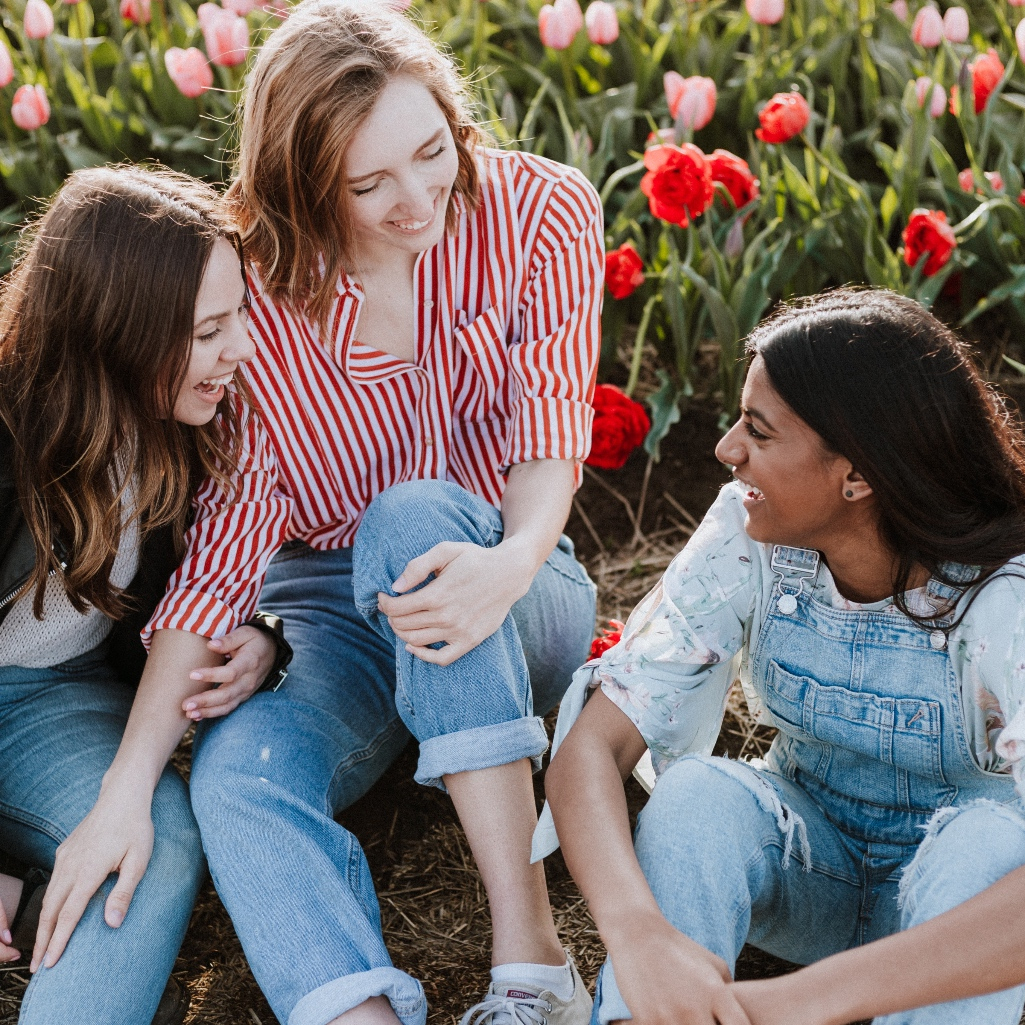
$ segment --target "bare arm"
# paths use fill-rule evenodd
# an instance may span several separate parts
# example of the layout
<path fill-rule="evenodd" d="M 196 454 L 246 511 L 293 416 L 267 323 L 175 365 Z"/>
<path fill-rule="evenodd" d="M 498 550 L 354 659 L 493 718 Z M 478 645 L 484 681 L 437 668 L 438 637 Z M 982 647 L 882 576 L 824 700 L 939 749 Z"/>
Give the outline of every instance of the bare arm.
<path fill-rule="evenodd" d="M 722 960 L 676 930 L 661 914 L 633 850 L 623 781 L 645 750 L 644 739 L 626 716 L 599 691 L 593 695 L 559 749 L 546 776 L 546 789 L 566 862 L 585 898 L 611 958 L 621 993 L 638 1025 L 748 1025 L 748 1019 L 727 986 L 730 971 Z"/>
<path fill-rule="evenodd" d="M 105 920 L 112 928 L 121 925 L 135 889 L 144 874 L 152 851 L 153 829 L 150 811 L 152 796 L 167 761 L 190 723 L 182 709 L 183 701 L 204 689 L 204 682 L 190 679 L 191 670 L 222 664 L 222 656 L 210 650 L 205 637 L 179 631 L 157 631 L 118 752 L 105 776 L 95 806 L 58 849 L 53 876 L 47 889 L 30 970 L 35 971 L 43 962 L 50 968 L 61 955 L 89 900 L 112 871 L 120 875 L 106 902 Z"/>
<path fill-rule="evenodd" d="M 1025 913 L 1025 866 L 1014 871 L 963 904 L 923 924 L 859 948 L 837 954 L 790 975 L 776 979 L 735 984 L 737 995 L 755 1025 L 845 1025 L 849 1022 L 999 991 L 1025 982 Z"/>
<path fill-rule="evenodd" d="M 537 460 L 512 466 L 502 504 L 504 532 L 502 543 L 491 549 L 464 542 L 443 542 L 410 562 L 394 585 L 395 591 L 406 592 L 435 572 L 437 578 L 421 590 L 396 597 L 379 593 L 379 605 L 398 637 L 407 643 L 407 649 L 423 660 L 446 666 L 498 630 L 513 604 L 527 593 L 537 572 L 554 549 L 568 517 L 573 492 L 574 466 L 572 460 Z M 446 647 L 436 650 L 428 646 L 443 640 Z"/>

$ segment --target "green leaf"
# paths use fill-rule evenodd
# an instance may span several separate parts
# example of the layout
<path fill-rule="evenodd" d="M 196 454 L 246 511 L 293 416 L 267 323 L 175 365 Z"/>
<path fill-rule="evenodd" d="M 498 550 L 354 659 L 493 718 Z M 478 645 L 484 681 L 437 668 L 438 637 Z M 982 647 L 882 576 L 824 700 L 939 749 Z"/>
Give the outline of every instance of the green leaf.
<path fill-rule="evenodd" d="M 1003 357 L 1004 360 L 1022 375 L 1025 375 L 1025 365 L 1013 359 L 1005 354 Z"/>
<path fill-rule="evenodd" d="M 648 455 L 657 463 L 660 459 L 660 444 L 667 434 L 672 425 L 680 420 L 679 404 L 685 393 L 684 389 L 678 389 L 667 373 L 661 369 L 656 372 L 660 383 L 659 389 L 646 398 L 652 412 L 652 420 L 650 429 L 644 443 L 644 448 Z"/>

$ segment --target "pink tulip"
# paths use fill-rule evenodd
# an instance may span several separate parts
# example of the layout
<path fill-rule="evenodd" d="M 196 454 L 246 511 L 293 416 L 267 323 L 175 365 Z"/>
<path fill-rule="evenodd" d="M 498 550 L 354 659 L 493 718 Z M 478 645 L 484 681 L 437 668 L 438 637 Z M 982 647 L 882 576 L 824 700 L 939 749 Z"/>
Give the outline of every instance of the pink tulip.
<path fill-rule="evenodd" d="M 69 6 L 78 4 L 81 0 L 63 0 L 64 4 Z"/>
<path fill-rule="evenodd" d="M 14 79 L 14 68 L 10 52 L 4 44 L 0 42 L 0 89 L 8 84 Z"/>
<path fill-rule="evenodd" d="M 609 45 L 617 40 L 619 33 L 619 27 L 617 15 L 614 7 L 604 0 L 594 0 L 587 9 L 585 19 L 588 37 L 591 42 L 597 45 Z"/>
<path fill-rule="evenodd" d="M 920 9 L 915 18 L 912 29 L 912 38 L 915 43 L 927 48 L 937 47 L 943 39 L 944 27 L 943 20 L 937 9 L 930 4 Z"/>
<path fill-rule="evenodd" d="M 554 6 L 573 26 L 574 35 L 585 26 L 585 19 L 578 0 L 554 0 Z"/>
<path fill-rule="evenodd" d="M 670 114 L 679 126 L 696 131 L 708 124 L 715 111 L 717 96 L 715 83 L 711 78 L 700 76 L 683 77 L 673 70 L 665 73 L 663 81 Z"/>
<path fill-rule="evenodd" d="M 172 81 L 182 94 L 189 98 L 197 98 L 213 85 L 213 73 L 202 51 L 194 47 L 186 49 L 172 47 L 166 51 L 164 57 L 166 70 Z"/>
<path fill-rule="evenodd" d="M 42 85 L 23 85 L 15 92 L 11 110 L 12 118 L 17 127 L 25 131 L 32 131 L 47 123 L 50 116 L 50 107 L 45 90 Z"/>
<path fill-rule="evenodd" d="M 752 20 L 762 25 L 774 25 L 783 19 L 785 8 L 785 0 L 745 0 L 745 7 Z"/>
<path fill-rule="evenodd" d="M 1008 0 L 1009 5 L 1012 6 L 1017 7 L 1025 5 L 1025 0 Z"/>
<path fill-rule="evenodd" d="M 909 14 L 908 6 L 906 0 L 894 0 L 890 5 L 890 11 L 897 19 L 903 22 L 907 21 Z"/>
<path fill-rule="evenodd" d="M 120 7 L 120 13 L 123 18 L 137 24 L 148 24 L 151 20 L 151 0 L 121 0 Z"/>
<path fill-rule="evenodd" d="M 54 30 L 54 17 L 51 9 L 45 0 L 27 0 L 24 17 L 24 29 L 27 37 L 33 39 L 41 39 L 50 35 Z"/>
<path fill-rule="evenodd" d="M 546 3 L 541 9 L 538 16 L 538 20 L 540 39 L 545 46 L 555 50 L 563 50 L 568 48 L 572 43 L 578 31 L 571 12 Z"/>
<path fill-rule="evenodd" d="M 936 118 L 942 115 L 946 109 L 947 97 L 945 89 L 938 83 L 933 83 L 932 79 L 926 76 L 921 76 L 916 80 L 915 87 L 916 97 L 919 108 L 923 108 L 929 98 L 929 113 L 931 118 Z"/>
<path fill-rule="evenodd" d="M 943 17 L 943 32 L 946 39 L 953 43 L 963 43 L 968 39 L 970 30 L 967 11 L 961 7 L 952 7 L 947 9 Z"/>
<path fill-rule="evenodd" d="M 204 37 L 204 42 L 209 59 L 212 63 L 222 66 L 233 66 L 245 62 L 249 41 L 248 26 L 245 20 L 236 14 L 213 3 L 208 2 L 200 5 L 197 11 L 197 15 Z"/>
<path fill-rule="evenodd" d="M 1015 37 L 1019 54 L 1022 61 L 1025 62 L 1025 19 L 1019 22 L 1015 32 Z"/>
<path fill-rule="evenodd" d="M 245 17 L 259 6 L 259 0 L 222 0 L 223 7 L 241 17 Z M 411 2 L 406 4 L 407 9 Z"/>

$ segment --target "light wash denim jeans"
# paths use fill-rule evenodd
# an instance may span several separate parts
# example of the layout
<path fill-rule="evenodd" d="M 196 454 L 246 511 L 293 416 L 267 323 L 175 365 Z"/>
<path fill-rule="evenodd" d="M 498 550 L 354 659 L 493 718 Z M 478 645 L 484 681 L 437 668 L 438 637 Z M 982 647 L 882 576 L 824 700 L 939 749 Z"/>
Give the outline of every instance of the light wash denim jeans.
<path fill-rule="evenodd" d="M 1025 863 L 1025 816 L 1010 776 L 981 771 L 966 741 L 959 681 L 951 665 L 943 632 L 925 630 L 895 610 L 876 612 L 835 610 L 815 602 L 803 589 L 800 575 L 783 572 L 752 657 L 752 681 L 780 729 L 763 768 L 721 758 L 687 756 L 663 773 L 638 821 L 634 845 L 646 879 L 668 922 L 733 966 L 744 942 L 802 965 L 929 920 L 974 896 Z M 876 1018 L 877 1025 L 1018 1025 L 1025 999 L 1025 986 L 994 994 Z M 602 1025 L 630 1017 L 607 961 L 600 978 L 593 1019 Z M 807 559 L 786 557 L 793 550 L 776 548 L 777 564 L 807 565 Z M 953 592 L 934 581 L 929 585 L 938 600 Z"/>
<path fill-rule="evenodd" d="M 564 538 L 498 631 L 447 668 L 410 657 L 375 608 L 377 592 L 387 591 L 408 562 L 442 541 L 467 541 L 490 548 L 503 539 L 500 512 L 455 485 L 440 481 L 417 481 L 395 486 L 379 496 L 366 512 L 354 548 L 319 552 L 299 542 L 286 545 L 271 563 L 259 607 L 281 617 L 296 655 L 280 691 L 256 695 L 225 719 L 202 724 L 197 736 L 191 781 L 193 802 L 216 887 L 232 918 L 256 978 L 278 1018 L 289 1025 L 322 1025 L 374 995 L 386 995 L 404 1025 L 424 1025 L 426 1004 L 421 984 L 393 966 L 382 938 L 379 911 L 367 864 L 356 839 L 332 817 L 364 794 L 414 734 L 421 746 L 416 780 L 438 786 L 443 775 L 541 757 L 548 743 L 536 711 L 544 713 L 558 701 L 588 650 L 594 622 L 594 587 Z"/>
<path fill-rule="evenodd" d="M 19 1021 L 24 1025 L 150 1025 L 184 936 L 205 869 L 199 834 L 183 780 L 169 767 L 158 782 L 152 805 L 155 840 L 152 858 L 120 928 L 112 930 L 103 920 L 104 902 L 117 877 L 112 874 L 90 902 L 61 959 L 52 969 L 40 969 L 33 977 L 24 998 Z M 0 668 L 0 847 L 25 863 L 52 869 L 56 848 L 91 809 L 123 735 L 135 691 L 119 682 L 105 663 L 103 646 L 77 658 L 47 669 Z"/>

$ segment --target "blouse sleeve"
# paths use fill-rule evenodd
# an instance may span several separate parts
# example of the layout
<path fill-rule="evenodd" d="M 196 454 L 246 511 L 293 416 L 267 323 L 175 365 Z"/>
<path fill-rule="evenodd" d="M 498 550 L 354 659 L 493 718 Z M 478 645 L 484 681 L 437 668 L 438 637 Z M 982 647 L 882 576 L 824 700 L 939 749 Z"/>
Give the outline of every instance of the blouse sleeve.
<path fill-rule="evenodd" d="M 521 336 L 510 349 L 511 419 L 504 461 L 507 466 L 536 459 L 584 459 L 589 449 L 593 412 L 590 404 L 600 349 L 600 321 L 604 268 L 603 215 L 598 194 L 580 173 L 567 167 L 565 175 L 556 183 L 541 213 L 528 263 L 528 278 L 520 303 Z"/>
<path fill-rule="evenodd" d="M 953 653 L 961 663 L 963 704 L 977 763 L 986 771 L 1012 773 L 1020 796 L 1025 797 L 1025 566 L 1015 561 L 1007 565 L 981 590 L 956 635 L 957 651 Z"/>
<path fill-rule="evenodd" d="M 686 753 L 711 750 L 719 731 L 727 694 L 736 675 L 732 661 L 749 637 L 763 571 L 760 548 L 745 532 L 741 490 L 733 485 L 726 485 L 684 550 L 674 559 L 661 580 L 631 614 L 621 640 L 594 667 L 594 681 L 634 724 L 651 750 L 655 773 L 661 773 L 673 760 Z"/>
<path fill-rule="evenodd" d="M 291 519 L 292 501 L 279 490 L 277 467 L 272 448 L 256 417 L 251 414 L 244 423 L 243 446 L 229 496 L 214 480 L 206 480 L 195 497 L 195 521 L 187 533 L 185 558 L 170 580 L 167 591 L 141 635 L 147 646 L 154 630 L 175 629 L 211 637 L 220 636 L 246 621 L 254 612 L 268 563 L 284 540 Z"/>

